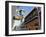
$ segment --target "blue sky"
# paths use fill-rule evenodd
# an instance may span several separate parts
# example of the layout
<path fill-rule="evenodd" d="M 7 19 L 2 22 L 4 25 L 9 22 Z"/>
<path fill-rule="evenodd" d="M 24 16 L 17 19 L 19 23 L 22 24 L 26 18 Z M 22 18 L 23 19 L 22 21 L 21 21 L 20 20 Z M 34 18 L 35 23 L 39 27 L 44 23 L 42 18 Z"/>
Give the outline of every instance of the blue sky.
<path fill-rule="evenodd" d="M 17 9 L 24 10 L 26 12 L 22 14 L 25 16 L 31 12 L 34 7 L 30 6 L 16 6 Z"/>

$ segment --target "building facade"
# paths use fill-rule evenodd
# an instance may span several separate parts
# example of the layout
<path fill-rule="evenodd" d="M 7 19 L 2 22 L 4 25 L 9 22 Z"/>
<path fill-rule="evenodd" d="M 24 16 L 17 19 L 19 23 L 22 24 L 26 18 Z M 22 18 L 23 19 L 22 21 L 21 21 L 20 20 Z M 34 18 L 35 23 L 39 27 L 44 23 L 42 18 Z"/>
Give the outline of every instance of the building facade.
<path fill-rule="evenodd" d="M 25 22 L 24 20 L 23 26 L 21 26 L 21 29 L 24 30 L 37 30 L 41 29 L 41 8 L 40 7 L 36 7 L 38 8 L 34 8 L 25 18 Z"/>

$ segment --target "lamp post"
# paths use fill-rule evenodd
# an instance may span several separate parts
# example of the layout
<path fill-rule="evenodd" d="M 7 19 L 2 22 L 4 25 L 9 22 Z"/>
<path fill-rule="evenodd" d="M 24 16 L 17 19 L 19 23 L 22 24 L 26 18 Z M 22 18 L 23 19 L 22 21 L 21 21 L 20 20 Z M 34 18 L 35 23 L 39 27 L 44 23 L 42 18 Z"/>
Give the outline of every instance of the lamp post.
<path fill-rule="evenodd" d="M 26 12 L 23 10 L 19 10 L 19 15 L 22 17 L 21 21 L 22 23 L 23 16 L 22 12 Z"/>

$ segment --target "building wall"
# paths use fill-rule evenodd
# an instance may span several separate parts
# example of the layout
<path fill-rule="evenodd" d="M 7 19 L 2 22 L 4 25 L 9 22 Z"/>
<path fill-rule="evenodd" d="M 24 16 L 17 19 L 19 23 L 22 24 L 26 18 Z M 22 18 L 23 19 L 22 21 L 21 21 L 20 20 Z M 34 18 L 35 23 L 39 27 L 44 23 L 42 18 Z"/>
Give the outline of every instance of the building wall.
<path fill-rule="evenodd" d="M 32 13 L 29 14 L 28 16 L 25 18 L 25 22 L 27 22 L 26 24 L 23 25 L 23 28 L 25 28 L 26 30 L 37 30 L 40 29 L 40 26 L 41 26 L 41 21 L 40 20 L 41 20 L 41 17 L 40 16 L 41 16 L 41 12 L 38 13 L 38 10 L 36 9 L 32 11 Z M 34 14 L 35 11 L 35 16 L 34 17 L 32 17 L 32 13 Z M 27 22 L 28 21 L 30 20 L 30 22 Z M 39 14 L 40 13 L 40 14 Z M 36 17 L 37 16 L 37 17 Z M 34 17 L 35 17 L 35 18 Z M 32 18 L 33 18 L 33 19 Z M 32 19 L 32 20 L 31 19 Z"/>

